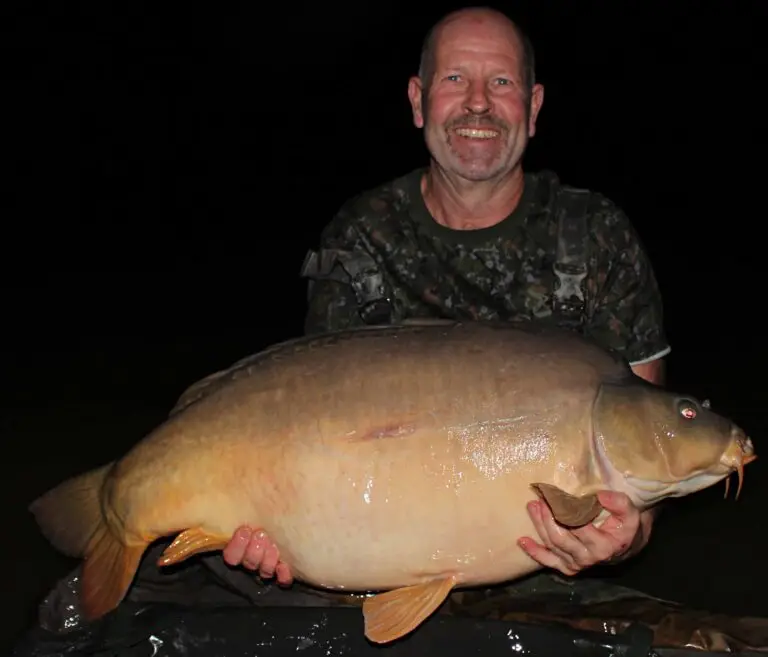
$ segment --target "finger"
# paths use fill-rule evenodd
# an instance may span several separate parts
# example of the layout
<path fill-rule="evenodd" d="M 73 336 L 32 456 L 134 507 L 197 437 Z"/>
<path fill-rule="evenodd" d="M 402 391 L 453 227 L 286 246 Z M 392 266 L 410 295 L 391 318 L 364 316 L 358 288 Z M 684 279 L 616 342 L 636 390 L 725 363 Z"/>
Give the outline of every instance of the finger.
<path fill-rule="evenodd" d="M 557 554 L 572 568 L 579 570 L 587 567 L 596 562 L 591 554 L 589 548 L 571 531 L 560 526 L 552 519 L 551 521 L 545 518 L 544 523 L 552 545 L 551 550 Z"/>
<path fill-rule="evenodd" d="M 235 532 L 232 538 L 222 552 L 223 559 L 228 564 L 232 566 L 236 566 L 241 564 L 250 540 L 252 536 L 252 530 L 246 526 L 241 526 Z"/>
<path fill-rule="evenodd" d="M 607 560 L 612 558 L 625 551 L 631 541 L 631 536 L 625 540 L 620 539 L 589 524 L 583 527 L 574 530 L 574 534 L 585 547 L 593 563 Z"/>
<path fill-rule="evenodd" d="M 260 573 L 261 577 L 267 579 L 273 577 L 279 560 L 279 551 L 274 544 L 267 544 L 264 550 L 264 554 L 260 566 Z"/>
<path fill-rule="evenodd" d="M 279 585 L 284 586 L 289 586 L 293 583 L 293 578 L 292 574 L 288 565 L 283 562 L 279 562 L 276 567 L 275 572 L 277 581 Z"/>
<path fill-rule="evenodd" d="M 540 538 L 543 543 L 543 547 L 549 550 L 561 563 L 562 567 L 571 570 L 578 570 L 578 567 L 573 558 L 568 552 L 561 549 L 556 543 L 555 539 L 559 526 L 556 524 L 549 508 L 546 504 L 540 501 L 529 502 L 528 508 L 529 514 Z"/>
<path fill-rule="evenodd" d="M 561 558 L 545 546 L 540 544 L 528 537 L 519 539 L 518 544 L 529 556 L 541 565 L 558 571 L 568 576 L 572 576 L 576 574 L 577 570 L 571 567 Z"/>
<path fill-rule="evenodd" d="M 619 493 L 608 493 L 606 497 L 606 503 L 611 505 L 615 510 L 597 528 L 601 535 L 609 537 L 615 549 L 621 551 L 629 549 L 640 530 L 641 522 L 641 512 L 626 495 Z M 601 492 L 601 496 L 607 492 Z"/>
<path fill-rule="evenodd" d="M 604 545 L 606 541 L 610 542 L 613 550 L 621 552 L 629 548 L 640 528 L 640 513 L 633 507 L 623 516 L 608 515 L 598 526 L 590 524 L 575 531 L 583 541 L 587 542 L 594 539 Z M 596 537 L 603 537 L 604 541 Z"/>
<path fill-rule="evenodd" d="M 548 530 L 544 521 L 544 517 L 549 511 L 545 504 L 539 501 L 533 501 L 528 503 L 527 508 L 529 515 L 541 541 L 542 541 L 547 548 L 551 549 L 553 545 L 550 538 Z"/>
<path fill-rule="evenodd" d="M 250 570 L 258 570 L 262 562 L 265 553 L 266 543 L 263 532 L 256 532 L 252 537 L 247 547 L 242 563 L 244 567 Z"/>
<path fill-rule="evenodd" d="M 618 502 L 612 500 L 614 508 L 624 509 L 625 517 L 609 516 L 599 529 L 590 523 L 582 527 L 569 530 L 558 524 L 550 512 L 542 512 L 542 522 L 549 536 L 553 551 L 562 555 L 568 565 L 577 569 L 584 569 L 623 554 L 632 542 L 639 526 L 639 513 L 625 494 L 617 493 Z"/>
<path fill-rule="evenodd" d="M 600 504 L 615 517 L 620 521 L 637 510 L 631 500 L 626 494 L 615 491 L 599 491 L 597 494 Z"/>
<path fill-rule="evenodd" d="M 548 506 L 542 502 L 537 502 L 536 518 L 534 522 L 546 546 L 554 553 L 571 569 L 578 570 L 592 564 L 588 549 L 573 533 L 557 523 Z"/>

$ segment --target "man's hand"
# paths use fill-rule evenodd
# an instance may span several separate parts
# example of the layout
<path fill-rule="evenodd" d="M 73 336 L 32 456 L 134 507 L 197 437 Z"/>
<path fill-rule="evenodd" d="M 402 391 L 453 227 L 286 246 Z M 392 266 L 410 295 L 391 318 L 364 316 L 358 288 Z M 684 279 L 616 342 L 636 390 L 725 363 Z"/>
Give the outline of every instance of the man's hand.
<path fill-rule="evenodd" d="M 653 520 L 653 511 L 640 512 L 624 493 L 601 491 L 598 495 L 599 502 L 610 514 L 599 528 L 590 524 L 571 531 L 556 523 L 550 509 L 543 501 L 538 500 L 528 503 L 528 511 L 543 545 L 528 537 L 521 538 L 518 543 L 528 555 L 543 566 L 555 569 L 566 575 L 574 575 L 586 568 L 601 563 L 615 563 L 636 554 L 647 544 Z"/>
<path fill-rule="evenodd" d="M 279 550 L 263 531 L 254 531 L 246 526 L 242 526 L 237 529 L 232 538 L 223 551 L 223 557 L 226 563 L 232 566 L 241 565 L 249 570 L 259 570 L 259 574 L 264 580 L 275 576 L 278 584 L 282 586 L 289 586 L 293 581 L 293 576 L 288 565 L 279 560 Z"/>

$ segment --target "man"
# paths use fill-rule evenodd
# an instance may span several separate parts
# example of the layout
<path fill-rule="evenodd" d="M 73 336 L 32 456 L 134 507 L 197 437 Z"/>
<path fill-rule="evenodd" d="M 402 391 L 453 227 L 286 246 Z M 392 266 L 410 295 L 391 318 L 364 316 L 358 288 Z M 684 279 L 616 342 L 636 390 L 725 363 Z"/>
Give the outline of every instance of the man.
<path fill-rule="evenodd" d="M 311 255 L 304 272 L 312 279 L 306 327 L 308 333 L 373 323 L 387 323 L 415 317 L 437 317 L 551 322 L 579 330 L 624 356 L 638 375 L 655 384 L 663 381 L 662 359 L 670 350 L 663 333 L 661 301 L 652 269 L 631 225 L 620 209 L 602 196 L 564 187 L 552 173 L 524 174 L 520 163 L 529 139 L 533 137 L 545 92 L 535 80 L 532 48 L 523 33 L 504 15 L 489 9 L 473 8 L 451 13 L 435 26 L 425 41 L 419 75 L 410 80 L 408 90 L 415 126 L 423 128 L 431 159 L 428 169 L 418 170 L 350 200 L 323 232 L 320 253 Z M 599 500 L 612 514 L 599 530 L 591 525 L 571 532 L 556 524 L 546 505 L 532 500 L 527 507 L 541 540 L 520 536 L 518 545 L 543 566 L 571 575 L 596 564 L 624 560 L 644 547 L 649 539 L 654 512 L 640 513 L 624 494 L 602 493 Z M 228 564 L 241 564 L 287 586 L 293 576 L 266 535 L 240 527 L 223 553 Z"/>

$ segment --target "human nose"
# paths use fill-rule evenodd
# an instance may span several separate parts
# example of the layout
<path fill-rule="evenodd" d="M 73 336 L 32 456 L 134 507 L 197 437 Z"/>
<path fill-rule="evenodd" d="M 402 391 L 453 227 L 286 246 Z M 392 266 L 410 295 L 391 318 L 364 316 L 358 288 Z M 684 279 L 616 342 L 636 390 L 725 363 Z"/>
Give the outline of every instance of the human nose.
<path fill-rule="evenodd" d="M 473 113 L 479 114 L 489 112 L 491 105 L 490 98 L 485 84 L 481 81 L 473 81 L 471 85 L 469 86 L 465 103 L 465 109 Z"/>

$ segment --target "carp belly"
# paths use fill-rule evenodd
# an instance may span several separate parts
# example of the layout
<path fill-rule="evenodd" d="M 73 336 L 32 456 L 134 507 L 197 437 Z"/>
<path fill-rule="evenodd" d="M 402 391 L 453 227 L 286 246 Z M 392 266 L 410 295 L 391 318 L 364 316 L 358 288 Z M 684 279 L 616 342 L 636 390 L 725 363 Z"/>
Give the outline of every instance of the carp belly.
<path fill-rule="evenodd" d="M 372 591 L 392 589 L 447 575 L 454 576 L 458 584 L 470 586 L 499 583 L 536 570 L 539 566 L 516 545 L 516 540 L 523 536 L 535 536 L 535 531 L 524 509 L 526 498 L 520 498 L 523 511 L 510 509 L 510 514 L 495 512 L 491 506 L 475 511 L 472 518 L 460 517 L 445 511 L 450 505 L 443 502 L 431 503 L 425 500 L 397 508 L 369 510 L 354 529 L 334 518 L 321 526 L 317 524 L 317 516 L 307 514 L 311 524 L 296 532 L 294 528 L 269 532 L 270 536 L 284 534 L 283 540 L 276 539 L 284 559 L 289 563 L 297 578 L 309 584 L 333 590 Z"/>
<path fill-rule="evenodd" d="M 525 504 L 536 496 L 529 484 L 535 482 L 562 483 L 549 459 L 513 458 L 515 452 L 504 444 L 507 461 L 486 451 L 482 458 L 469 458 L 439 436 L 431 441 L 405 440 L 383 448 L 353 446 L 349 449 L 313 453 L 299 460 L 292 477 L 293 501 L 284 503 L 285 513 L 273 516 L 264 528 L 297 578 L 309 584 L 330 589 L 358 590 L 386 590 L 449 574 L 463 585 L 479 585 L 500 582 L 529 573 L 539 566 L 515 543 L 520 537 L 536 535 Z M 534 454 L 529 444 L 523 453 Z M 517 439 L 518 447 L 527 439 Z"/>

